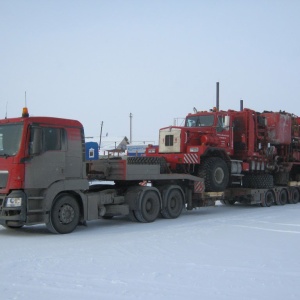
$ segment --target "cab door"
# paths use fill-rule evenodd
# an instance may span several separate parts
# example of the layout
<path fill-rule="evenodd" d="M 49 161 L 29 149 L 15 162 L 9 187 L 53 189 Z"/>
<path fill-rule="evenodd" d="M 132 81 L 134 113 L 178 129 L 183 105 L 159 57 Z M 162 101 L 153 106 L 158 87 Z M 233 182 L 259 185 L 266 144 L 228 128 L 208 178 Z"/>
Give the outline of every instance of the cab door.
<path fill-rule="evenodd" d="M 226 149 L 227 154 L 229 154 L 229 155 L 233 153 L 232 131 L 231 119 L 230 116 L 224 114 L 220 114 L 217 116 L 216 135 L 220 141 L 219 143 L 219 147 Z"/>
<path fill-rule="evenodd" d="M 61 128 L 46 126 L 31 126 L 28 133 L 30 134 L 28 147 L 29 157 L 26 161 L 25 166 L 25 188 L 48 188 L 53 182 L 65 179 L 65 155 L 66 151 L 65 130 Z"/>

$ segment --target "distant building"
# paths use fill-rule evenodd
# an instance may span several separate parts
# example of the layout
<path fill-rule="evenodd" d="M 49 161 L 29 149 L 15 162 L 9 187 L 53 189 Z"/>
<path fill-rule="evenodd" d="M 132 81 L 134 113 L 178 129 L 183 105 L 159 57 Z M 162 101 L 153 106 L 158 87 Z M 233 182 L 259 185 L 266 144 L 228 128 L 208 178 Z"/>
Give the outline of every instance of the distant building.
<path fill-rule="evenodd" d="M 119 156 L 120 155 L 125 155 L 126 150 L 129 143 L 129 139 L 125 136 L 121 137 L 116 137 L 106 136 L 101 138 L 101 143 L 99 151 L 99 155 L 115 156 L 115 155 Z"/>

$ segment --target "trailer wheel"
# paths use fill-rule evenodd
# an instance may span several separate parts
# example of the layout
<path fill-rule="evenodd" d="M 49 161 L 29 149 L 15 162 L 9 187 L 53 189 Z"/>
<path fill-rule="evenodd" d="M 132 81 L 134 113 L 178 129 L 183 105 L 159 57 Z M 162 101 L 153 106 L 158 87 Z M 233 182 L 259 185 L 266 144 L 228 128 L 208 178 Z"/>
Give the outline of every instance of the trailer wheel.
<path fill-rule="evenodd" d="M 152 222 L 158 217 L 160 210 L 160 200 L 158 195 L 157 192 L 150 190 L 152 191 L 148 191 L 143 194 L 140 200 L 140 207 L 138 210 L 134 210 L 134 214 L 138 221 L 143 223 Z"/>
<path fill-rule="evenodd" d="M 264 198 L 261 203 L 261 206 L 265 207 L 269 207 L 272 206 L 275 200 L 275 196 L 272 190 L 268 190 L 265 194 Z"/>
<path fill-rule="evenodd" d="M 286 189 L 282 189 L 279 194 L 278 197 L 277 201 L 276 199 L 276 204 L 279 205 L 285 205 L 287 203 L 288 199 L 288 194 Z"/>
<path fill-rule="evenodd" d="M 205 189 L 207 192 L 210 191 L 222 191 L 227 187 L 229 180 L 229 171 L 226 162 L 222 159 L 218 157 L 210 157 L 206 159 L 205 159 L 203 163 L 200 167 L 198 172 L 198 176 L 205 179 Z"/>
<path fill-rule="evenodd" d="M 299 202 L 300 195 L 299 194 L 299 190 L 296 188 L 291 188 L 290 192 L 290 196 L 288 200 L 289 203 L 291 204 L 295 204 Z"/>
<path fill-rule="evenodd" d="M 75 198 L 68 194 L 61 194 L 55 201 L 52 207 L 50 212 L 49 221 L 46 225 L 49 230 L 54 233 L 58 233 L 63 234 L 70 233 L 75 230 L 79 222 L 80 216 L 80 211 L 78 203 Z"/>
<path fill-rule="evenodd" d="M 133 210 L 129 210 L 129 214 L 128 215 L 129 219 L 133 222 L 138 222 L 138 219 L 137 219 L 134 211 Z"/>
<path fill-rule="evenodd" d="M 181 213 L 183 209 L 184 205 L 184 201 L 182 193 L 177 189 L 173 189 L 168 193 L 166 201 L 166 205 L 161 211 L 162 216 L 167 219 L 177 218 Z"/>

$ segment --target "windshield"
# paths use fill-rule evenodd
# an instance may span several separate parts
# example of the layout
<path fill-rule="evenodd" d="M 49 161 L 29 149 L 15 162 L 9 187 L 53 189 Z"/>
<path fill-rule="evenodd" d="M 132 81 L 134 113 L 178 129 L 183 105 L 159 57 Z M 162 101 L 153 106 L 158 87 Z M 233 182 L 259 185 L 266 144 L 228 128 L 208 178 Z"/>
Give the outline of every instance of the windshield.
<path fill-rule="evenodd" d="M 186 119 L 185 126 L 188 127 L 208 126 L 212 126 L 214 122 L 214 116 L 212 115 L 202 115 L 200 116 L 195 116 L 187 117 Z"/>
<path fill-rule="evenodd" d="M 7 124 L 3 125 L 0 125 L 0 156 L 12 156 L 16 155 L 19 149 L 20 145 L 23 124 Z"/>

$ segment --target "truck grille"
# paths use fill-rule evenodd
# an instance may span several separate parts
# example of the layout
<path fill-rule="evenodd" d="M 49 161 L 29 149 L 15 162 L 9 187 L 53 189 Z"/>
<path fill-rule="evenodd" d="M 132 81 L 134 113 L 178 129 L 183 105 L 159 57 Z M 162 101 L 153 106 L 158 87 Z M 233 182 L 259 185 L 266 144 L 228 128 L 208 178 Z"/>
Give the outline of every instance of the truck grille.
<path fill-rule="evenodd" d="M 5 188 L 7 183 L 8 177 L 8 173 L 9 175 L 8 171 L 0 171 L 0 188 Z"/>

